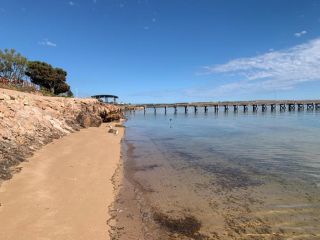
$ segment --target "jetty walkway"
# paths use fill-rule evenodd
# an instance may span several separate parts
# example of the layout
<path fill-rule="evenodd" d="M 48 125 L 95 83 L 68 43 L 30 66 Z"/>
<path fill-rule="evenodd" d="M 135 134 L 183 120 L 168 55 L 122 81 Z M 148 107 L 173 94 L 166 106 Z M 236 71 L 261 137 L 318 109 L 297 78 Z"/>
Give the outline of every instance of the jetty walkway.
<path fill-rule="evenodd" d="M 196 102 L 188 103 L 152 104 L 138 104 L 133 107 L 139 108 L 145 111 L 148 109 L 153 109 L 155 113 L 160 108 L 164 109 L 164 112 L 167 113 L 167 109 L 172 108 L 174 109 L 174 113 L 177 113 L 178 109 L 183 109 L 184 112 L 187 113 L 189 109 L 193 109 L 194 112 L 197 112 L 199 108 L 203 108 L 204 112 L 208 112 L 209 108 L 213 108 L 216 113 L 222 108 L 226 113 L 230 109 L 236 112 L 240 110 L 247 112 L 251 107 L 253 112 L 257 112 L 260 108 L 262 112 L 268 111 L 268 107 L 271 111 L 276 111 L 277 109 L 280 111 L 293 111 L 297 110 L 301 111 L 305 109 L 309 111 L 316 110 L 320 110 L 320 100 L 261 100 L 257 101 L 234 101 L 212 102 Z"/>

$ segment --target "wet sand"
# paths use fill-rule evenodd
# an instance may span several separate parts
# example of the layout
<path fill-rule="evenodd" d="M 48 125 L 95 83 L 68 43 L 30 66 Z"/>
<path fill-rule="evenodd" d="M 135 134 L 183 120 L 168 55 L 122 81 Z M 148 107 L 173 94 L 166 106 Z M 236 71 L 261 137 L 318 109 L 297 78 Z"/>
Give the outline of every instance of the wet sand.
<path fill-rule="evenodd" d="M 86 240 L 90 239 L 101 240 L 109 239 L 107 220 L 110 218 L 107 207 L 114 201 L 114 191 L 111 179 L 119 163 L 120 155 L 120 144 L 124 129 L 119 127 L 119 135 L 109 133 L 105 124 L 100 127 L 85 129 L 55 141 L 44 147 L 26 162 L 20 165 L 22 171 L 14 176 L 11 180 L 4 182 L 0 187 L 0 240 L 23 240 L 27 239 L 42 240 L 46 239 L 65 240 L 69 239 Z"/>

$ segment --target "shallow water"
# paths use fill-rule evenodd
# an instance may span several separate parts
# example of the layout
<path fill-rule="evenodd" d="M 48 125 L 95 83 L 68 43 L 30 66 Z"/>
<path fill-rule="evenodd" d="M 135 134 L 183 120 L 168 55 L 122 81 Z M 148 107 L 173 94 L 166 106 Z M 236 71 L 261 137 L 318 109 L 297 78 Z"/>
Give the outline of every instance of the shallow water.
<path fill-rule="evenodd" d="M 181 108 L 177 114 L 158 111 L 156 115 L 151 110 L 145 114 L 139 111 L 128 113 L 127 129 L 123 147 L 125 178 L 119 193 L 118 200 L 113 208 L 122 210 L 114 217 L 119 220 L 114 232 L 115 239 L 147 239 L 320 239 L 320 112 L 310 111 L 252 113 L 234 112 L 205 113 L 201 111 L 185 114 Z"/>

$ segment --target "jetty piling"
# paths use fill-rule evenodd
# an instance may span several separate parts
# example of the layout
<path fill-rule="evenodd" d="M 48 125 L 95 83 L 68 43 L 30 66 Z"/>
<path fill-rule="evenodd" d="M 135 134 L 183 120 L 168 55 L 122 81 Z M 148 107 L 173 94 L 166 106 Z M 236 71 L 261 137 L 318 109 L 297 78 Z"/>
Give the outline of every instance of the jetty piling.
<path fill-rule="evenodd" d="M 246 112 L 248 111 L 248 106 L 247 105 L 243 105 L 243 111 Z"/>
<path fill-rule="evenodd" d="M 233 105 L 233 111 L 236 112 L 238 111 L 238 105 Z"/>
<path fill-rule="evenodd" d="M 262 104 L 261 108 L 262 106 L 262 112 L 266 112 L 267 110 L 267 105 L 266 104 Z"/>
<path fill-rule="evenodd" d="M 253 112 L 257 112 L 258 108 L 258 105 L 255 104 L 251 107 L 253 107 Z"/>

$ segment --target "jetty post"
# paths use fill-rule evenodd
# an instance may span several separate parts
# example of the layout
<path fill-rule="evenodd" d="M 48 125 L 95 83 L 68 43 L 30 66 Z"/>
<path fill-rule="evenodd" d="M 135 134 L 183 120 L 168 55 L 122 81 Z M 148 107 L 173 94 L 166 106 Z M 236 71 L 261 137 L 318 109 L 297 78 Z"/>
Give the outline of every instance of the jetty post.
<path fill-rule="evenodd" d="M 262 104 L 262 112 L 268 111 L 267 110 L 267 105 L 266 104 Z"/>
<path fill-rule="evenodd" d="M 248 111 L 248 106 L 244 104 L 243 107 L 243 111 L 246 112 Z"/>
<path fill-rule="evenodd" d="M 197 113 L 197 106 L 194 106 L 194 112 Z"/>
<path fill-rule="evenodd" d="M 253 109 L 253 112 L 257 112 L 258 108 L 258 106 L 259 105 L 256 104 L 252 105 Z"/>
<path fill-rule="evenodd" d="M 313 103 L 309 103 L 308 105 L 307 103 L 307 109 L 308 111 L 312 111 L 314 108 L 314 104 Z"/>
<path fill-rule="evenodd" d="M 298 105 L 298 111 L 300 111 L 304 110 L 304 105 L 300 103 L 298 103 L 297 107 Z"/>
<path fill-rule="evenodd" d="M 289 103 L 288 106 L 289 111 L 294 111 L 295 109 L 295 104 Z"/>
<path fill-rule="evenodd" d="M 234 109 L 234 112 L 237 112 L 238 110 L 238 105 L 233 105 Z"/>

